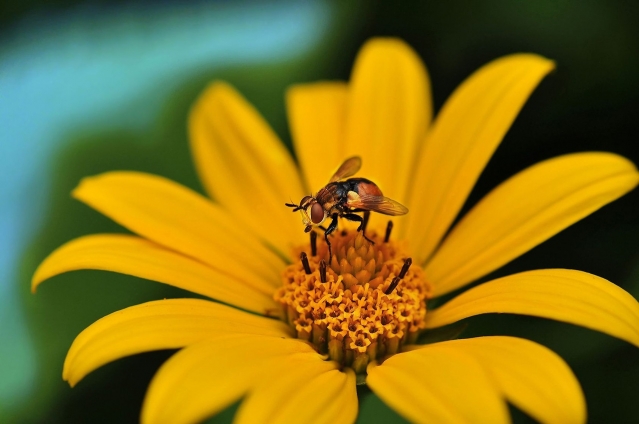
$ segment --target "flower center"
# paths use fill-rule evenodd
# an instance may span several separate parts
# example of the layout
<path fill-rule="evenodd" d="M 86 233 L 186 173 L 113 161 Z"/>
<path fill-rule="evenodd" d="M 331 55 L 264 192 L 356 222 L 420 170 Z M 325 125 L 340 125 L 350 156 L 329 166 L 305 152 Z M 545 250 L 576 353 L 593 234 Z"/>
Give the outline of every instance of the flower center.
<path fill-rule="evenodd" d="M 333 360 L 352 368 L 359 374 L 364 373 L 369 362 L 398 352 L 403 344 L 414 343 L 421 329 L 426 311 L 426 302 L 431 296 L 431 285 L 425 280 L 421 266 L 413 266 L 401 243 L 389 240 L 388 231 L 385 237 L 370 230 L 365 234 L 374 244 L 364 238 L 362 232 L 345 230 L 330 236 L 333 255 L 330 265 L 325 264 L 329 257 L 328 248 L 322 237 L 311 236 L 311 244 L 295 250 L 301 260 L 285 268 L 283 275 L 283 287 L 277 290 L 273 298 L 283 306 L 285 320 L 296 331 L 297 337 L 313 344 L 319 352 L 327 354 Z"/>

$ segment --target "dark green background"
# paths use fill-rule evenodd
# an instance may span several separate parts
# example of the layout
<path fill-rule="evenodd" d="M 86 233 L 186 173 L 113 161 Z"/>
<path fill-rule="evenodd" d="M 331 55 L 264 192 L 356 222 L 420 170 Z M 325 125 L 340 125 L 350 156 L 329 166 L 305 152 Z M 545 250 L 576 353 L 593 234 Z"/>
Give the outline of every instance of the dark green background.
<path fill-rule="evenodd" d="M 28 402 L 16 411 L 11 411 L 11 422 L 136 422 L 146 386 L 157 368 L 171 352 L 149 353 L 121 360 L 97 370 L 72 390 L 60 378 L 63 357 L 75 336 L 94 320 L 115 310 L 152 299 L 182 296 L 180 291 L 146 281 L 104 272 L 83 271 L 60 276 L 44 284 L 35 297 L 28 293 L 29 279 L 38 263 L 57 246 L 79 235 L 124 230 L 68 196 L 81 177 L 115 169 L 132 169 L 160 174 L 201 191 L 188 151 L 185 127 L 188 107 L 210 79 L 221 78 L 233 83 L 261 112 L 290 146 L 290 139 L 285 118 L 283 92 L 290 83 L 328 79 L 347 80 L 356 51 L 367 38 L 378 35 L 401 37 L 413 46 L 429 67 L 436 110 L 466 76 L 492 59 L 514 52 L 534 52 L 556 60 L 558 69 L 542 82 L 505 138 L 471 195 L 466 209 L 497 184 L 530 164 L 560 154 L 590 150 L 618 152 L 639 164 L 639 78 L 639 12 L 632 2 L 535 1 L 452 1 L 440 2 L 335 2 L 333 28 L 317 49 L 294 61 L 237 67 L 187 76 L 157 117 L 153 130 L 142 134 L 118 129 L 117 122 L 107 131 L 83 131 L 69 136 L 50 160 L 56 178 L 49 182 L 52 192 L 45 225 L 23 254 L 19 292 L 38 355 L 38 387 Z M 582 384 L 588 404 L 590 422 L 639 422 L 639 409 L 635 400 L 639 391 L 639 348 L 585 329 L 534 318 L 514 316 L 485 316 L 469 319 L 464 337 L 488 334 L 513 334 L 543 343 L 566 359 Z M 639 297 L 639 192 L 635 191 L 577 224 L 494 273 L 491 277 L 529 269 L 558 267 L 579 269 L 607 278 Z M 85 3 L 71 0 L 30 2 L 5 1 L 0 7 L 2 27 L 7 28 L 34 14 L 64 13 Z M 402 421 L 373 395 L 363 392 L 359 422 Z M 119 8 L 123 2 L 90 2 L 95 8 Z M 229 410 L 211 422 L 228 422 L 233 415 Z M 516 421 L 526 422 L 528 418 L 513 410 Z"/>

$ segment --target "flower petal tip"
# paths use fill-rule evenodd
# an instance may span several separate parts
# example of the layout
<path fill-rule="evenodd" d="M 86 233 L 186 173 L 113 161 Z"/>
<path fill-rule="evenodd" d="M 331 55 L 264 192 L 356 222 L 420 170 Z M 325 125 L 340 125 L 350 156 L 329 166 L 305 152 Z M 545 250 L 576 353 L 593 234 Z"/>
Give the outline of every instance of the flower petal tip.
<path fill-rule="evenodd" d="M 38 286 L 42 281 L 38 274 L 38 269 L 39 271 L 40 267 L 38 267 L 31 280 L 31 282 L 30 289 L 32 294 L 36 294 L 37 288 Z"/>
<path fill-rule="evenodd" d="M 202 105 L 212 102 L 217 101 L 221 98 L 231 95 L 235 94 L 235 89 L 228 83 L 224 81 L 220 80 L 214 80 L 208 84 L 199 96 L 192 106 L 192 111 L 200 108 L 205 107 Z"/>
<path fill-rule="evenodd" d="M 49 265 L 49 259 L 51 256 L 51 254 L 46 258 L 39 264 L 32 277 L 30 286 L 32 294 L 35 294 L 39 285 L 43 282 L 48 279 L 52 276 L 46 269 Z"/>
<path fill-rule="evenodd" d="M 361 52 L 362 51 L 373 48 L 375 49 L 379 48 L 388 49 L 400 49 L 414 51 L 410 45 L 400 38 L 389 36 L 381 36 L 379 37 L 374 37 L 365 42 L 361 48 Z"/>
<path fill-rule="evenodd" d="M 556 62 L 553 60 L 538 54 L 532 53 L 515 53 L 513 54 L 507 55 L 495 60 L 493 63 L 495 64 L 509 62 L 513 64 L 518 63 L 523 69 L 528 68 L 529 70 L 538 69 L 538 75 L 544 75 L 556 70 Z"/>
<path fill-rule="evenodd" d="M 71 388 L 74 388 L 78 383 L 81 379 L 83 377 L 77 378 L 73 378 L 69 370 L 68 357 L 68 355 L 66 360 L 65 358 L 65 364 L 64 362 L 62 376 L 63 381 L 67 382 Z"/>
<path fill-rule="evenodd" d="M 78 184 L 71 192 L 71 197 L 77 200 L 83 201 L 86 191 L 90 189 L 94 183 L 102 178 L 106 175 L 111 174 L 111 172 L 107 172 L 105 173 L 99 174 L 82 178 Z"/>

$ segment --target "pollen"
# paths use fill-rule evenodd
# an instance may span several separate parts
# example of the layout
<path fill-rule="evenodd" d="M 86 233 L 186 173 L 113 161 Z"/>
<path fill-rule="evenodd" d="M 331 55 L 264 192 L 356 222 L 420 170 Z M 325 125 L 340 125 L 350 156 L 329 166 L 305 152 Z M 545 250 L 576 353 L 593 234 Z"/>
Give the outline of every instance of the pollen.
<path fill-rule="evenodd" d="M 308 341 L 320 352 L 344 366 L 353 368 L 358 374 L 364 373 L 369 362 L 397 353 L 406 344 L 414 343 L 423 327 L 427 300 L 431 297 L 432 288 L 425 278 L 422 268 L 413 264 L 402 243 L 390 240 L 388 236 L 367 230 L 366 235 L 374 244 L 364 238 L 362 232 L 345 230 L 330 236 L 334 254 L 329 265 L 328 247 L 322 237 L 311 237 L 311 245 L 299 247 L 295 252 L 300 260 L 286 267 L 283 273 L 283 286 L 276 291 L 274 299 L 282 305 L 284 319 L 294 330 L 298 338 Z"/>

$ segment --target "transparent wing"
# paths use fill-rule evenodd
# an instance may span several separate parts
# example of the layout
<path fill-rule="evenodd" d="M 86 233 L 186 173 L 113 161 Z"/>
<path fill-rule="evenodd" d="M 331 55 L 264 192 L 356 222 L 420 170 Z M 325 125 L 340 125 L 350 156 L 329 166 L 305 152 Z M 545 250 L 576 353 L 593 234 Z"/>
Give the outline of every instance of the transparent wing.
<path fill-rule="evenodd" d="M 367 210 L 393 216 L 408 214 L 408 208 L 398 202 L 383 196 L 361 195 L 356 199 L 350 200 L 346 203 L 350 208 Z"/>
<path fill-rule="evenodd" d="M 358 172 L 361 167 L 362 163 L 360 156 L 354 156 L 345 160 L 329 181 L 329 183 L 337 181 L 351 176 Z"/>

